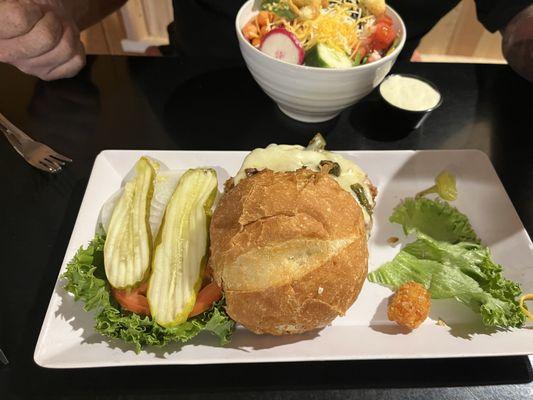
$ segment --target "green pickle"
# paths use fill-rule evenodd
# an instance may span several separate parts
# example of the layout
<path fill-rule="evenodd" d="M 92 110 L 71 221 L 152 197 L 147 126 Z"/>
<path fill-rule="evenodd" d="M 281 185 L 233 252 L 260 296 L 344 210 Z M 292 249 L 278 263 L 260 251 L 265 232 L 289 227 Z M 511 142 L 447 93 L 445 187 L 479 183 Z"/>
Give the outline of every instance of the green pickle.
<path fill-rule="evenodd" d="M 197 294 L 200 288 L 208 249 L 208 228 L 211 216 L 211 208 L 216 197 L 218 184 L 215 169 L 190 169 L 180 179 L 174 192 L 167 206 L 165 214 L 156 242 L 147 295 L 152 316 L 159 325 L 166 327 L 171 327 L 185 322 L 195 303 Z"/>
<path fill-rule="evenodd" d="M 106 276 L 112 287 L 122 289 L 133 287 L 144 280 L 148 274 L 150 269 L 152 245 L 152 236 L 149 223 L 149 209 L 152 198 L 156 173 L 154 165 L 147 159 L 143 157 L 135 165 L 135 178 L 125 185 L 121 196 L 113 211 L 108 230 L 104 250 L 104 260 Z"/>

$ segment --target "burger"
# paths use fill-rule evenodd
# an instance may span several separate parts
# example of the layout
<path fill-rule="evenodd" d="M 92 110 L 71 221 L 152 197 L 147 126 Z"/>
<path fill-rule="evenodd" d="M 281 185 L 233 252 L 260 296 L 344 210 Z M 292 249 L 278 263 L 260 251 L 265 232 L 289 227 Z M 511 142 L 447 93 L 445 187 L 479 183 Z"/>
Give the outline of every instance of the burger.
<path fill-rule="evenodd" d="M 225 183 L 225 190 L 214 212 L 210 227 L 210 266 L 214 280 L 224 293 L 227 313 L 233 319 L 255 333 L 277 335 L 301 333 L 326 326 L 338 316 L 344 315 L 356 300 L 367 275 L 368 259 L 367 239 L 372 225 L 372 212 L 377 191 L 361 168 L 340 155 L 324 150 L 325 142 L 321 136 L 316 136 L 307 147 L 287 145 L 273 145 L 252 151 L 246 158 L 236 176 Z"/>
<path fill-rule="evenodd" d="M 187 342 L 203 331 L 217 336 L 222 345 L 228 343 L 237 322 L 255 333 L 279 335 L 299 333 L 323 327 L 350 308 L 357 298 L 367 274 L 367 239 L 372 223 L 372 213 L 376 191 L 365 174 L 358 166 L 341 156 L 324 150 L 325 143 L 320 135 L 307 146 L 272 145 L 250 152 L 236 176 L 227 181 L 217 205 L 218 181 L 214 168 L 193 168 L 186 171 L 170 170 L 155 159 L 141 157 L 126 177 L 121 188 L 103 205 L 94 238 L 86 248 L 80 248 L 69 264 L 64 275 L 66 290 L 85 303 L 84 309 L 95 311 L 95 330 L 106 337 L 132 343 L 138 353 L 146 345 L 164 346 L 171 342 Z"/>

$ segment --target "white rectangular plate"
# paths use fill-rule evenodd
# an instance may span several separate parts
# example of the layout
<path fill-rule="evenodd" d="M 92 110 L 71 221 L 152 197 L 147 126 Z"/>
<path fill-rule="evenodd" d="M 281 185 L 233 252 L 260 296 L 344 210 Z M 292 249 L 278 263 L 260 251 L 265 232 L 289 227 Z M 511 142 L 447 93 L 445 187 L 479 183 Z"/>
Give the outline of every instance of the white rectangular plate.
<path fill-rule="evenodd" d="M 219 348 L 214 337 L 203 333 L 186 345 L 173 344 L 164 348 L 148 348 L 137 355 L 129 345 L 106 339 L 93 330 L 93 315 L 82 311 L 82 303 L 76 303 L 63 289 L 64 282 L 59 279 L 55 286 L 34 354 L 35 362 L 43 367 L 64 368 L 169 364 L 195 364 L 332 360 L 461 357 L 533 354 L 533 335 L 530 329 L 492 332 L 481 327 L 478 315 L 454 301 L 433 301 L 430 316 L 421 327 L 409 334 L 402 334 L 396 325 L 386 319 L 386 304 L 391 292 L 386 288 L 367 282 L 356 302 L 344 317 L 338 318 L 329 326 L 317 332 L 285 337 L 258 336 L 238 326 L 230 345 Z M 460 151 L 352 151 L 340 152 L 357 163 L 367 172 L 379 191 L 373 231 L 369 244 L 370 254 L 369 269 L 373 270 L 386 261 L 392 259 L 399 249 L 388 246 L 387 237 L 396 236 L 405 240 L 400 227 L 387 222 L 391 212 L 400 200 L 432 185 L 437 174 L 445 168 L 457 175 L 459 199 L 453 204 L 468 216 L 478 234 L 492 250 L 495 260 L 505 266 L 505 273 L 508 278 L 520 282 L 525 293 L 533 291 L 533 245 L 487 156 L 479 151 L 464 150 Z M 80 246 L 84 246 L 92 239 L 100 206 L 119 188 L 122 178 L 142 154 L 159 159 L 172 169 L 212 166 L 217 169 L 221 189 L 224 181 L 238 170 L 247 152 L 127 151 L 104 151 L 97 157 L 60 272 L 64 272 L 66 265 Z M 436 324 L 440 317 L 449 327 Z"/>

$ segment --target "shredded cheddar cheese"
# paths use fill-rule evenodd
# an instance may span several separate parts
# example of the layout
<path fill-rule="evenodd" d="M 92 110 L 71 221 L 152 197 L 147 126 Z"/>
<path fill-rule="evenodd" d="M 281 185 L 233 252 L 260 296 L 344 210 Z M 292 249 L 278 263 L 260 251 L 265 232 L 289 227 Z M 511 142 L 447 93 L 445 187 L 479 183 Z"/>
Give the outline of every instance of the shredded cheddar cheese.
<path fill-rule="evenodd" d="M 373 24 L 375 17 L 366 13 L 356 2 L 332 2 L 328 8 L 322 9 L 317 17 L 313 19 L 305 19 L 297 18 L 292 21 L 277 17 L 273 22 L 273 25 L 281 25 L 294 34 L 301 43 L 304 49 L 308 50 L 318 43 L 323 43 L 333 48 L 344 52 L 351 55 L 369 26 Z"/>

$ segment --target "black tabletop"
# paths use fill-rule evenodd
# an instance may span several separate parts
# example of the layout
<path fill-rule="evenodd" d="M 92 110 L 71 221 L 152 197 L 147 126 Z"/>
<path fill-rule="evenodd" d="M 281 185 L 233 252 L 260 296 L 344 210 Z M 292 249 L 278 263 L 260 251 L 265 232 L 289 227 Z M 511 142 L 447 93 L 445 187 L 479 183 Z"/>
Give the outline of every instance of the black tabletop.
<path fill-rule="evenodd" d="M 235 67 L 198 69 L 174 59 L 96 57 L 90 59 L 87 68 L 77 78 L 55 82 L 41 82 L 5 65 L 0 66 L 0 112 L 32 136 L 75 160 L 59 175 L 49 175 L 28 166 L 4 139 L 0 139 L 0 208 L 1 212 L 0 313 L 0 346 L 11 362 L 0 369 L 0 399 L 35 398 L 67 399 L 102 398 L 287 398 L 391 398 L 496 399 L 533 397 L 533 374 L 527 357 L 263 364 L 249 365 L 147 367 L 75 370 L 47 370 L 34 365 L 33 352 L 52 290 L 75 220 L 95 157 L 103 149 L 249 149 L 275 142 L 304 144 L 318 131 L 325 133 L 330 149 L 480 149 L 489 155 L 529 234 L 533 234 L 533 149 L 528 140 L 533 133 L 531 93 L 533 86 L 516 75 L 505 66 L 446 64 L 397 64 L 392 71 L 414 73 L 429 79 L 438 86 L 444 97 L 444 104 L 431 115 L 422 128 L 401 139 L 392 139 L 380 126 L 375 93 L 326 124 L 302 124 L 285 117 L 257 86 L 245 68 Z"/>

